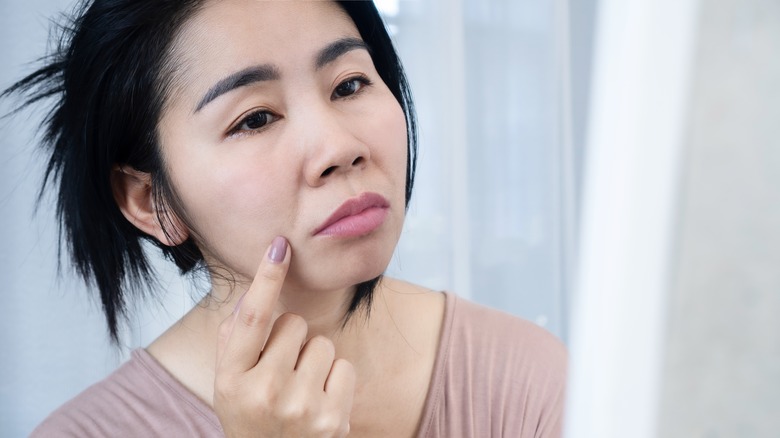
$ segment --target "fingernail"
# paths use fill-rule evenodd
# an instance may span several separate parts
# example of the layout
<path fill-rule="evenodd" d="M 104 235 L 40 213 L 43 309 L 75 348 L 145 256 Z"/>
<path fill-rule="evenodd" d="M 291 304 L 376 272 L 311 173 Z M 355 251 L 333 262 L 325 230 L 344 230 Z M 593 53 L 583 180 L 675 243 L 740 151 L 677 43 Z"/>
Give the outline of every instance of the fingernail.
<path fill-rule="evenodd" d="M 287 248 L 287 242 L 285 238 L 278 235 L 273 241 L 268 255 L 269 259 L 272 263 L 281 263 L 284 259 L 286 254 Z"/>

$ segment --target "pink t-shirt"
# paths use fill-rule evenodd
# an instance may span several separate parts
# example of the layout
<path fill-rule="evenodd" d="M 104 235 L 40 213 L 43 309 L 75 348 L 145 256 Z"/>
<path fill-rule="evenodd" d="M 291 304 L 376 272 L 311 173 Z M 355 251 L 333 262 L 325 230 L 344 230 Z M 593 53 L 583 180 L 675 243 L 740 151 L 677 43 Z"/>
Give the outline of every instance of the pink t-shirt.
<path fill-rule="evenodd" d="M 561 435 L 567 353 L 561 343 L 549 333 L 529 322 L 464 300 L 447 292 L 445 316 L 433 373 L 417 437 L 557 437 Z M 217 417 L 209 406 L 186 389 L 143 349 L 134 351 L 130 360 L 105 379 L 89 388 L 54 412 L 32 432 L 32 437 L 72 436 L 77 437 L 222 437 L 223 433 Z"/>

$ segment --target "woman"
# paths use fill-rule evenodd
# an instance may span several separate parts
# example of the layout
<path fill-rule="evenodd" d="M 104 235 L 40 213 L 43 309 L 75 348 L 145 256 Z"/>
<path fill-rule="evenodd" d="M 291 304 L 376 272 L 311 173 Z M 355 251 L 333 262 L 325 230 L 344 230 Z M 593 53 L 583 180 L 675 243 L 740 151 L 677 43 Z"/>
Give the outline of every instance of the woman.
<path fill-rule="evenodd" d="M 29 102 L 53 96 L 56 104 L 46 126 L 51 156 L 47 176 L 59 184 L 58 209 L 73 260 L 83 276 L 98 287 L 113 339 L 130 293 L 151 279 L 141 240 L 154 242 L 185 272 L 205 267 L 213 287 L 206 298 L 147 348 L 135 351 L 130 362 L 53 413 L 32 435 L 39 436 L 481 436 L 558 436 L 561 428 L 565 362 L 563 347 L 550 335 L 531 324 L 439 292 L 382 276 L 399 237 L 413 184 L 416 146 L 412 105 L 402 68 L 374 6 L 369 2 L 312 2 L 99 0 L 85 4 L 47 65 L 9 90 L 28 92 Z"/>

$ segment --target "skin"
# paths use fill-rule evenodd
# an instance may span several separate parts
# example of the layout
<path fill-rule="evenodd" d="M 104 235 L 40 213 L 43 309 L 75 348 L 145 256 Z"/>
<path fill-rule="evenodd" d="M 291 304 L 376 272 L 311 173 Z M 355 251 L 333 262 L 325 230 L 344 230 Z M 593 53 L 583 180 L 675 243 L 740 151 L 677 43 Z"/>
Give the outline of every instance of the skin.
<path fill-rule="evenodd" d="M 166 105 L 159 128 L 163 154 L 171 182 L 182 202 L 186 221 L 174 217 L 175 229 L 165 234 L 158 220 L 149 175 L 124 166 L 116 167 L 113 178 L 115 197 L 127 219 L 165 244 L 175 245 L 192 234 L 212 270 L 235 279 L 235 284 L 214 278 L 212 294 L 146 349 L 182 384 L 215 408 L 227 436 L 402 436 L 413 436 L 420 421 L 437 347 L 443 313 L 443 295 L 393 279 L 383 279 L 376 291 L 370 319 L 356 314 L 342 330 L 342 317 L 356 284 L 378 276 L 387 266 L 403 226 L 406 159 L 406 129 L 402 109 L 373 67 L 369 53 L 360 47 L 349 50 L 319 68 L 314 64 L 320 51 L 333 41 L 361 37 L 348 16 L 331 2 L 212 1 L 186 24 L 176 44 L 176 58 L 181 60 L 177 88 Z M 312 232 L 344 201 L 366 192 L 379 193 L 391 204 L 383 224 L 367 235 L 347 238 L 316 235 Z M 248 67 L 272 64 L 279 78 L 236 88 L 196 110 L 204 95 L 223 78 Z M 272 260 L 270 245 L 278 235 L 276 250 L 279 260 Z M 266 116 L 246 117 L 267 110 Z"/>

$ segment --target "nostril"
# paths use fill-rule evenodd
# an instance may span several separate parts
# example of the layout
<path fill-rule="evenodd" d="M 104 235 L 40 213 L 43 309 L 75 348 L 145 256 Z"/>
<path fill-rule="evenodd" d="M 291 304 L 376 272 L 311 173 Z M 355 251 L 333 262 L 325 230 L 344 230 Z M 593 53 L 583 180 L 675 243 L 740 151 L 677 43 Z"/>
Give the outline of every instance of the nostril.
<path fill-rule="evenodd" d="M 334 166 L 331 166 L 326 169 L 322 172 L 320 177 L 323 178 L 328 176 L 338 169 L 338 165 Z M 364 157 L 360 156 L 358 156 L 352 161 L 351 166 L 355 166 L 360 165 L 365 161 Z"/>

